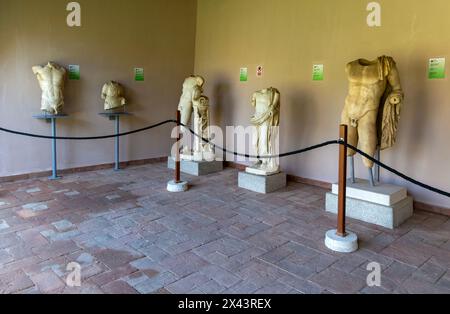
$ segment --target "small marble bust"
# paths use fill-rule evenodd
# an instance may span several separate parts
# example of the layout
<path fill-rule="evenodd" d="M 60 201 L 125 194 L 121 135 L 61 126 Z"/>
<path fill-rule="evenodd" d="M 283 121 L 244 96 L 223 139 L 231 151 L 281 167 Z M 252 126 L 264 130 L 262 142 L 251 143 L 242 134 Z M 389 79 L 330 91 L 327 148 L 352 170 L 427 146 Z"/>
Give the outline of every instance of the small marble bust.
<path fill-rule="evenodd" d="M 36 76 L 38 80 L 40 87 L 42 91 L 41 108 L 42 111 L 49 114 L 60 114 L 63 108 L 64 102 L 64 94 L 63 96 L 65 78 L 67 73 L 66 69 L 52 62 L 48 62 L 48 64 L 44 66 L 36 66 L 32 67 L 32 71 Z"/>
<path fill-rule="evenodd" d="M 104 85 L 102 91 L 102 99 L 105 100 L 104 108 L 106 112 L 107 111 L 117 109 L 122 107 L 126 105 L 126 100 L 124 97 L 124 88 L 118 83 L 114 81 L 111 81 L 105 84 Z"/>

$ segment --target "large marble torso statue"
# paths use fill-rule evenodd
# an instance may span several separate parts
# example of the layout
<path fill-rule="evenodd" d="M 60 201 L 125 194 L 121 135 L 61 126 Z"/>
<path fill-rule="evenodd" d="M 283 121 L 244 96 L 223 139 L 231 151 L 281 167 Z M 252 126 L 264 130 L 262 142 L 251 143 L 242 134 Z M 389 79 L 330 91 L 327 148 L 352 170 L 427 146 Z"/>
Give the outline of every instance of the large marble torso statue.
<path fill-rule="evenodd" d="M 64 84 L 66 73 L 66 69 L 54 63 L 49 62 L 46 66 L 34 66 L 32 69 L 33 72 L 37 77 L 42 93 L 41 110 L 46 113 L 53 114 L 57 114 L 61 113 L 64 103 L 64 98 L 63 94 L 64 88 Z"/>
<path fill-rule="evenodd" d="M 105 100 L 104 109 L 107 110 L 111 110 L 116 109 L 122 107 L 126 105 L 126 100 L 124 97 L 124 90 L 122 86 L 118 83 L 113 81 L 110 81 L 103 86 L 102 91 L 102 99 Z"/>
<path fill-rule="evenodd" d="M 204 79 L 199 76 L 191 76 L 185 80 L 183 85 L 183 89 L 179 104 L 178 109 L 181 113 L 181 123 L 186 126 L 189 126 L 191 121 L 193 109 L 194 101 L 199 99 L 202 95 L 203 91 Z M 187 156 L 192 156 L 192 153 L 188 147 L 184 145 L 183 150 L 182 158 L 185 158 Z M 183 127 L 181 129 L 185 136 L 188 132 L 188 130 Z"/>
<path fill-rule="evenodd" d="M 377 148 L 384 149 L 391 147 L 395 144 L 397 129 L 403 97 L 403 93 L 398 72 L 395 61 L 390 57 L 383 56 L 374 61 L 359 59 L 348 64 L 346 70 L 349 81 L 349 91 L 345 103 L 345 107 L 342 114 L 342 124 L 348 125 L 348 138 L 349 144 L 356 147 L 359 145 L 361 150 L 371 156 L 374 156 Z M 371 169 L 373 166 L 373 162 L 363 157 L 363 161 L 366 167 Z M 354 156 L 355 152 L 349 149 L 349 156 Z"/>
<path fill-rule="evenodd" d="M 272 87 L 270 88 L 264 89 L 253 94 L 252 103 L 253 107 L 255 107 L 255 114 L 251 120 L 252 125 L 255 127 L 254 140 L 255 150 L 260 157 L 277 155 L 279 142 L 278 142 L 280 119 L 280 94 L 278 90 Z M 261 158 L 256 164 L 246 169 L 247 172 L 259 175 L 272 175 L 280 172 L 278 158 Z"/>

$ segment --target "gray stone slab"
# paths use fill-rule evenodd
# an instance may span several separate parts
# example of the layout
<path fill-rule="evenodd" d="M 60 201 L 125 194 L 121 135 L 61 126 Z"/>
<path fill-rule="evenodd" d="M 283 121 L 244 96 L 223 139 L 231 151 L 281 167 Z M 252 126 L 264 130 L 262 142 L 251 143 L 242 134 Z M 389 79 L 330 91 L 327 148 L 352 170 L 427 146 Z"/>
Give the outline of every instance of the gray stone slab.
<path fill-rule="evenodd" d="M 252 174 L 245 172 L 239 172 L 239 187 L 255 192 L 265 194 L 271 193 L 283 188 L 287 187 L 287 175 L 284 173 L 280 173 L 269 176 L 261 176 Z"/>
<path fill-rule="evenodd" d="M 374 224 L 390 229 L 394 229 L 398 227 L 407 220 L 413 216 L 413 197 L 407 197 L 391 206 L 387 206 L 347 197 L 346 213 L 347 217 Z M 338 208 L 338 196 L 332 193 L 327 193 L 326 198 L 326 211 L 332 213 L 337 214 Z"/>
<path fill-rule="evenodd" d="M 181 163 L 181 172 L 187 174 L 195 176 L 202 176 L 223 171 L 224 167 L 223 161 L 210 161 L 212 162 L 204 161 L 199 161 L 201 162 L 196 161 L 182 160 Z M 175 169 L 175 159 L 169 156 L 168 161 L 168 169 Z"/>

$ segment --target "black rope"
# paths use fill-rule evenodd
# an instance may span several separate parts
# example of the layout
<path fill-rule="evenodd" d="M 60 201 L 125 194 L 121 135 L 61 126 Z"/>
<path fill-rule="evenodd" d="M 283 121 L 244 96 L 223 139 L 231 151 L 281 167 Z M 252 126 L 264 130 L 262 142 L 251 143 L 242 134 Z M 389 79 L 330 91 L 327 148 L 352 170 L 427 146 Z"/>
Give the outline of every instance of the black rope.
<path fill-rule="evenodd" d="M 425 184 L 406 175 L 392 168 L 372 157 L 366 153 L 353 146 L 349 144 L 346 145 L 346 146 L 351 149 L 355 151 L 364 157 L 378 165 L 382 168 L 404 179 L 405 180 L 423 188 L 450 198 L 450 193 L 436 188 L 429 185 Z M 344 142 L 343 141 L 339 141 L 340 146 L 341 145 L 345 145 Z"/>
<path fill-rule="evenodd" d="M 345 145 L 345 142 L 341 140 L 333 140 L 329 141 L 302 149 L 297 150 L 273 156 L 254 156 L 247 154 L 242 154 L 219 146 L 197 134 L 191 129 L 180 122 L 179 126 L 182 126 L 189 130 L 193 135 L 201 139 L 202 141 L 211 145 L 215 148 L 232 155 L 252 159 L 259 159 L 282 158 L 290 156 L 297 155 L 332 145 Z M 55 136 L 57 137 L 40 135 L 17 131 L 12 130 L 0 127 L 0 131 L 16 135 L 25 136 L 35 138 L 58 140 L 96 140 L 113 138 L 126 136 L 142 132 L 162 126 L 171 123 L 179 124 L 176 120 L 167 120 L 160 123 L 132 131 L 118 134 L 92 137 L 65 137 Z M 414 179 L 390 167 L 355 147 L 349 144 L 346 145 L 346 146 L 386 170 L 416 185 L 433 192 L 450 198 L 450 193 L 431 186 Z"/>
<path fill-rule="evenodd" d="M 21 136 L 44 139 L 67 140 L 74 140 L 78 141 L 83 140 L 96 140 L 107 139 L 126 136 L 142 132 L 162 126 L 166 124 L 173 123 L 177 124 L 177 120 L 166 120 L 166 121 L 146 127 L 128 132 L 118 134 L 101 136 L 89 137 L 67 137 L 55 136 L 57 137 L 50 136 L 40 135 L 23 132 L 2 128 L 0 126 L 0 131 Z"/>
<path fill-rule="evenodd" d="M 222 151 L 237 156 L 248 158 L 259 159 L 282 158 L 294 155 L 298 155 L 301 154 L 328 146 L 333 145 L 345 145 L 344 141 L 340 140 L 329 141 L 302 149 L 278 155 L 270 156 L 254 156 L 242 154 L 235 152 L 231 152 L 224 148 L 216 145 L 212 143 L 208 140 L 195 133 L 194 131 L 182 124 L 181 125 L 187 128 L 194 135 L 200 138 L 205 142 Z M 346 146 L 351 149 L 358 153 L 362 156 L 370 160 L 384 169 L 416 185 L 433 192 L 450 198 L 450 193 L 436 188 L 429 185 L 425 184 L 406 175 L 390 167 L 355 147 L 349 144 L 346 145 Z"/>

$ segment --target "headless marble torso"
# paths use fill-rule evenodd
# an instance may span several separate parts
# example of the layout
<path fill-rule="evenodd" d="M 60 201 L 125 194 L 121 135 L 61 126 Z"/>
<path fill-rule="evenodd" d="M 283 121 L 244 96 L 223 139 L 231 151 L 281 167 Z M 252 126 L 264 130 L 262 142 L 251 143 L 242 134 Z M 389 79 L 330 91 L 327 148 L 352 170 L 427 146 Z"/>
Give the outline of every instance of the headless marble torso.
<path fill-rule="evenodd" d="M 347 65 L 347 70 L 349 82 L 349 92 L 345 102 L 345 109 L 353 127 L 357 127 L 358 121 L 370 111 L 378 111 L 380 105 L 380 101 L 385 91 L 387 82 L 384 80 L 380 80 L 379 67 L 378 61 L 369 61 L 360 59 Z"/>
<path fill-rule="evenodd" d="M 178 109 L 181 113 L 181 123 L 186 126 L 189 126 L 191 121 L 194 103 L 197 100 L 202 96 L 203 90 L 204 80 L 202 77 L 193 75 L 186 79 L 183 84 L 183 89 L 179 104 Z M 187 145 L 183 145 L 181 159 L 193 159 L 192 152 Z M 190 132 L 185 127 L 181 127 L 181 130 L 184 135 L 186 135 Z"/>
<path fill-rule="evenodd" d="M 271 156 L 276 155 L 278 142 L 278 133 L 280 106 L 280 95 L 277 89 L 273 88 L 267 88 L 253 94 L 252 104 L 255 108 L 255 114 L 251 121 L 251 122 L 256 128 L 254 142 L 257 154 L 260 156 Z M 263 158 L 251 167 L 247 168 L 246 172 L 259 175 L 271 175 L 279 172 L 279 164 L 277 158 Z"/>
<path fill-rule="evenodd" d="M 45 66 L 35 66 L 32 68 L 33 72 L 37 77 L 40 86 L 42 91 L 42 97 L 41 110 L 48 113 L 53 114 L 59 114 L 61 111 L 64 104 L 64 99 L 63 95 L 64 83 L 66 73 L 65 69 L 56 64 L 50 62 Z"/>
<path fill-rule="evenodd" d="M 204 82 L 203 78 L 196 76 L 192 76 L 187 78 L 183 84 L 183 89 L 178 108 L 181 112 L 181 121 L 184 125 L 188 125 L 190 123 L 193 109 L 193 101 L 197 99 L 202 95 L 203 91 L 202 87 L 203 87 Z"/>
<path fill-rule="evenodd" d="M 394 60 L 391 57 L 383 56 L 374 61 L 369 61 L 361 59 L 352 62 L 347 65 L 346 70 L 349 82 L 349 89 L 341 119 L 343 124 L 348 126 L 348 143 L 354 147 L 358 147 L 369 156 L 374 156 L 377 148 L 385 149 L 391 147 L 395 142 L 397 127 L 403 96 L 398 71 Z M 363 163 L 369 170 L 369 179 L 373 186 L 374 182 L 372 170 L 374 163 L 367 158 L 363 157 Z M 349 148 L 348 155 L 352 157 L 350 168 L 352 173 L 352 180 L 355 182 L 353 162 L 353 156 L 357 153 L 353 150 Z"/>

